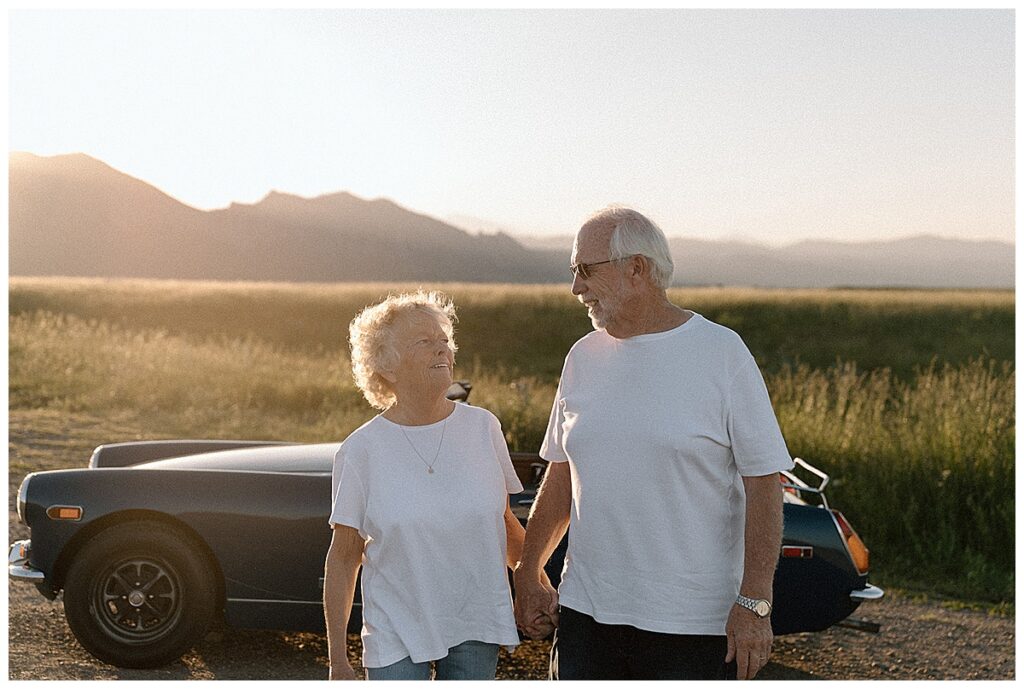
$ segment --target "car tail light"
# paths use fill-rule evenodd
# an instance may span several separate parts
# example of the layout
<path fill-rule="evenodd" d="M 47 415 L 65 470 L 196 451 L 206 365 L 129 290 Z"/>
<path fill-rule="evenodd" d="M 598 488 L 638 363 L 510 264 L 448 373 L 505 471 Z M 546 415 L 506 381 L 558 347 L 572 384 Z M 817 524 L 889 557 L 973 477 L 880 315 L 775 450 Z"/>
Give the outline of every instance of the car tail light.
<path fill-rule="evenodd" d="M 842 513 L 837 510 L 833 509 L 831 511 L 846 543 L 853 562 L 858 574 L 862 575 L 867 574 L 869 567 L 869 551 Z"/>
<path fill-rule="evenodd" d="M 813 546 L 803 546 L 783 545 L 781 551 L 781 557 L 788 558 L 813 558 Z"/>

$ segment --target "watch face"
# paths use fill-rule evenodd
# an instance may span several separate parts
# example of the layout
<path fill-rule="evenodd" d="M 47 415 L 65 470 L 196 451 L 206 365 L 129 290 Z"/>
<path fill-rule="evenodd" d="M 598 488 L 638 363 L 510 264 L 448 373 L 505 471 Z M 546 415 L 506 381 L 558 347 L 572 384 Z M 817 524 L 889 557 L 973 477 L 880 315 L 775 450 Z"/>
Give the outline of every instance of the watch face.
<path fill-rule="evenodd" d="M 771 606 L 766 600 L 760 600 L 755 604 L 754 611 L 759 617 L 765 617 L 769 615 L 771 611 Z"/>

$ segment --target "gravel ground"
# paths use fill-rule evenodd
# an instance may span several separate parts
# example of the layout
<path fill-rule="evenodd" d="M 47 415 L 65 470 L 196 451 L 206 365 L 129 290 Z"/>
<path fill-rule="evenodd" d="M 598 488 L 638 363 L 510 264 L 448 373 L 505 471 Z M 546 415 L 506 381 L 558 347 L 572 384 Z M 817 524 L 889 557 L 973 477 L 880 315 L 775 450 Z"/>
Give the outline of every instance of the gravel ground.
<path fill-rule="evenodd" d="M 861 617 L 882 623 L 882 633 L 870 634 L 842 628 L 777 638 L 770 664 L 758 676 L 762 679 L 1014 679 L 1014 618 L 973 610 L 954 609 L 935 601 L 922 601 L 889 593 L 882 601 L 863 605 L 858 612 Z M 179 661 L 156 670 L 124 670 L 96 661 L 77 644 L 66 623 L 61 602 L 44 600 L 30 584 L 9 583 L 9 679 L 326 679 L 327 667 L 325 638 L 319 634 L 240 630 L 218 627 L 201 644 Z M 509 655 L 502 651 L 498 672 L 499 679 L 546 679 L 549 643 L 530 641 Z M 353 636 L 352 649 L 358 649 L 357 636 Z"/>

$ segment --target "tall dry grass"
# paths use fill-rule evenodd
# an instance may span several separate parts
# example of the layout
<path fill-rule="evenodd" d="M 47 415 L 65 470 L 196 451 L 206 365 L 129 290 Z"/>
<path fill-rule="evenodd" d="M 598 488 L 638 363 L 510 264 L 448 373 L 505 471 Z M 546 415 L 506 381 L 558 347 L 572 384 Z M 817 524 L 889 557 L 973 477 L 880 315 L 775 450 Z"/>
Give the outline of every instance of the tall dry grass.
<path fill-rule="evenodd" d="M 727 288 L 672 289 L 672 300 L 740 333 L 765 372 L 803 364 L 824 369 L 842 361 L 855 361 L 862 370 L 885 368 L 904 379 L 931 361 L 958 364 L 983 355 L 1003 362 L 1014 360 L 1014 296 L 1012 291 L 760 290 Z M 12 316 L 44 310 L 113 323 L 132 329 L 154 329 L 191 338 L 248 338 L 287 350 L 344 355 L 347 324 L 360 309 L 390 293 L 415 289 L 419 285 L 391 284 L 300 285 L 277 283 L 235 283 L 126 280 L 12 278 L 9 303 Z M 553 380 L 559 375 L 563 358 L 570 345 L 591 329 L 587 316 L 565 285 L 534 286 L 434 284 L 454 297 L 461 317 L 457 329 L 461 362 L 467 369 L 474 365 L 516 376 L 537 376 Z"/>
<path fill-rule="evenodd" d="M 9 402 L 12 409 L 58 409 L 74 412 L 136 414 L 148 419 L 153 433 L 160 436 L 220 437 L 291 440 L 304 442 L 340 440 L 375 414 L 352 382 L 349 360 L 341 355 L 290 351 L 247 337 L 190 339 L 161 330 L 131 330 L 108 322 L 43 311 L 24 314 L 10 318 L 10 355 Z M 499 414 L 509 440 L 516 448 L 537 449 L 548 414 L 539 400 L 552 398 L 556 385 L 525 377 L 512 379 L 480 368 L 459 373 L 473 382 L 472 401 Z"/>
<path fill-rule="evenodd" d="M 952 595 L 970 594 L 988 600 L 1012 601 L 1014 588 L 1015 374 L 1012 364 L 979 359 L 960 365 L 928 365 L 909 381 L 898 380 L 887 370 L 860 372 L 853 363 L 822 371 L 803 366 L 770 376 L 767 381 L 781 425 L 792 453 L 806 458 L 836 478 L 827 493 L 859 529 L 875 553 L 874 566 L 903 580 Z"/>

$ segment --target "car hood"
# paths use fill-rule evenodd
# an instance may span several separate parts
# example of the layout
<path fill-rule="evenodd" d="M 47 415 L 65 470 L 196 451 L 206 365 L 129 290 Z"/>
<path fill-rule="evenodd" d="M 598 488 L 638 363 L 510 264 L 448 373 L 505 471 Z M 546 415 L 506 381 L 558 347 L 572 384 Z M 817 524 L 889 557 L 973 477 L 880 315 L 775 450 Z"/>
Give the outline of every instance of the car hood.
<path fill-rule="evenodd" d="M 259 447 L 217 451 L 155 461 L 133 466 L 132 470 L 212 470 L 274 472 L 285 473 L 330 473 L 334 457 L 340 447 L 340 443 L 326 443 L 324 444 Z"/>

